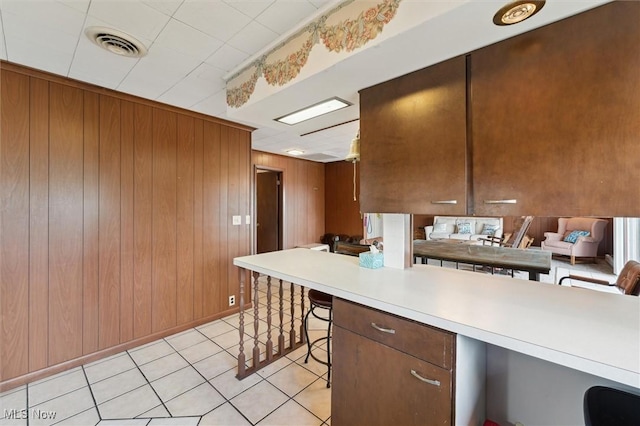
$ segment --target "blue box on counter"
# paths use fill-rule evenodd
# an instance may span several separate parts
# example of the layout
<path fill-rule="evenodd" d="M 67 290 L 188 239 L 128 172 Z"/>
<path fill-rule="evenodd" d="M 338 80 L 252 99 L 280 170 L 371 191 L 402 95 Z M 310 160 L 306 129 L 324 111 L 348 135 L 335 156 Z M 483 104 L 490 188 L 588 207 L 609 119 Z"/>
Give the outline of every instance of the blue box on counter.
<path fill-rule="evenodd" d="M 384 266 L 384 262 L 383 253 L 364 252 L 359 254 L 359 266 L 371 269 L 375 269 L 380 268 Z"/>

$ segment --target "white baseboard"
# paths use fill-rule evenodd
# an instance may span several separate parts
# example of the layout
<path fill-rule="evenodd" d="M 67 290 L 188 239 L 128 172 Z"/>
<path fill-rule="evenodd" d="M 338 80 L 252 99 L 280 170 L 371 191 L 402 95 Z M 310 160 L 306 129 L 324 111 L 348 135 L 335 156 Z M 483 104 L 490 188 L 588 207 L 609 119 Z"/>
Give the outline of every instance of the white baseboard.
<path fill-rule="evenodd" d="M 614 267 L 613 262 L 613 257 L 611 255 L 607 254 L 605 254 L 605 259 L 608 264 L 613 268 Z"/>

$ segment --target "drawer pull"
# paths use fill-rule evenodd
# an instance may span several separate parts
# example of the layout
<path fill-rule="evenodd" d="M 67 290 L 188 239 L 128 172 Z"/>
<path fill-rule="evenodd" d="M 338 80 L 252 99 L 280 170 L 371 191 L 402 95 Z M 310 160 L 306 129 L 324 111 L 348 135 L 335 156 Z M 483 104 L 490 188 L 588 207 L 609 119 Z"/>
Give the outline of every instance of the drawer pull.
<path fill-rule="evenodd" d="M 441 381 L 428 379 L 423 377 L 414 370 L 412 368 L 411 373 L 412 375 L 418 379 L 426 383 L 440 387 L 438 386 L 440 386 L 440 382 Z"/>
<path fill-rule="evenodd" d="M 395 330 L 393 329 L 384 328 L 377 325 L 376 323 L 372 322 L 371 321 L 371 326 L 377 330 L 383 332 L 391 334 L 395 334 Z"/>
<path fill-rule="evenodd" d="M 517 200 L 515 199 L 505 199 L 501 200 L 484 200 L 484 204 L 517 204 Z"/>
<path fill-rule="evenodd" d="M 457 204 L 457 200 L 433 200 L 432 199 L 431 204 Z"/>

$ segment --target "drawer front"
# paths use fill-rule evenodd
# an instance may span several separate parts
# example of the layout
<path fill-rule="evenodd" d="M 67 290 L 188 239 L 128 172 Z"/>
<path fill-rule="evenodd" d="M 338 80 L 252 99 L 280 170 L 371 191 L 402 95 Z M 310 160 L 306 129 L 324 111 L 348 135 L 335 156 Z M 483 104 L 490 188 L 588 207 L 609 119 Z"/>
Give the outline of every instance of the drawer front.
<path fill-rule="evenodd" d="M 334 297 L 333 308 L 334 324 L 376 341 L 446 369 L 452 369 L 454 357 L 455 334 L 421 324 L 351 302 L 340 299 Z"/>
<path fill-rule="evenodd" d="M 335 426 L 376 426 L 399 425 L 408 426 L 417 425 L 430 426 L 454 424 L 452 372 L 416 358 L 337 326 L 334 329 L 331 417 L 331 424 Z"/>

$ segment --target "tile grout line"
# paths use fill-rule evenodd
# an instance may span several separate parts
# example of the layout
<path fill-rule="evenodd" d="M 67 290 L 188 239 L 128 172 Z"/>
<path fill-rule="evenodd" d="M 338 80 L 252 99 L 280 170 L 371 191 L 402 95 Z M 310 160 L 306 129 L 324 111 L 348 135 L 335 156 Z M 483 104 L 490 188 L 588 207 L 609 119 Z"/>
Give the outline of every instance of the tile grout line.
<path fill-rule="evenodd" d="M 29 386 L 31 386 L 27 383 L 25 390 L 26 394 L 25 396 L 26 400 L 26 408 L 28 414 L 30 408 L 29 403 Z M 26 424 L 26 426 L 29 426 L 30 424 L 30 416 L 27 415 Z"/>
<path fill-rule="evenodd" d="M 262 381 L 265 381 L 282 393 L 288 398 L 285 401 L 267 414 L 254 424 L 258 424 L 290 401 L 296 404 L 320 421 L 320 425 L 325 425 L 329 417 L 324 420 L 297 401 L 294 398 L 319 380 L 325 381 L 322 376 L 304 366 L 297 363 L 296 360 L 283 356 L 291 362 L 289 364 L 273 372 L 267 377 L 260 376 Z M 292 396 L 290 396 L 269 380 L 269 377 L 272 377 L 279 372 L 291 366 L 291 365 L 295 365 L 304 369 L 308 372 L 316 376 L 316 378 L 308 385 L 304 387 Z M 241 392 L 237 395 L 234 398 L 255 386 L 255 384 L 249 388 Z M 241 411 L 234 406 L 232 401 L 228 402 L 239 412 Z M 233 356 L 227 349 L 222 349 L 230 355 Z M 296 303 L 296 307 L 301 306 Z M 228 325 L 234 326 L 232 323 Z M 259 320 L 263 320 L 260 317 Z M 302 355 L 299 359 L 305 355 Z"/>
<path fill-rule="evenodd" d="M 68 395 L 82 388 L 83 387 L 79 387 L 79 388 L 72 389 L 66 392 L 58 394 L 45 400 L 41 401 L 34 405 L 34 407 L 38 406 L 42 404 L 46 403 L 63 396 Z M 35 387 L 50 381 L 53 380 L 66 376 L 67 374 L 64 375 L 50 380 L 45 381 L 47 382 L 38 383 L 38 385 L 34 385 L 26 384 L 27 388 L 25 389 L 27 393 L 27 407 L 25 408 L 29 409 L 29 391 L 28 393 L 29 386 Z"/>
<path fill-rule="evenodd" d="M 289 399 L 284 402 L 292 401 L 301 407 L 322 422 L 322 424 L 326 423 L 326 420 L 323 420 L 300 403 L 294 399 L 297 396 L 310 387 L 315 383 L 320 380 L 325 381 L 322 376 L 318 376 L 316 379 L 293 395 L 294 396 L 290 396 L 285 393 Z M 277 387 L 274 383 L 272 383 L 265 378 L 264 380 L 268 381 L 274 387 L 284 393 L 284 392 Z M 282 406 L 276 408 L 276 410 Z M 269 414 L 273 413 L 273 411 L 270 413 Z M 261 421 L 265 419 L 263 418 Z"/>
<path fill-rule="evenodd" d="M 88 377 L 86 373 L 84 365 L 80 367 L 82 367 L 82 371 L 88 386 L 91 397 L 94 403 L 94 407 L 97 413 L 98 417 L 98 422 L 99 424 L 101 420 L 102 422 L 102 417 L 100 411 L 99 412 L 97 401 L 96 401 L 94 393 L 90 383 L 89 382 Z"/>
<path fill-rule="evenodd" d="M 132 361 L 136 366 L 136 367 L 147 383 L 162 405 L 165 409 L 171 418 L 171 413 L 160 396 L 157 393 L 155 389 L 144 373 L 128 351 L 126 351 L 128 356 L 129 356 Z M 135 389 L 138 389 L 146 385 L 143 385 L 138 388 Z M 155 408 L 154 406 L 152 409 Z M 140 413 L 143 414 L 145 413 Z"/>
<path fill-rule="evenodd" d="M 244 414 L 233 405 L 229 399 L 212 384 L 210 382 L 201 372 L 178 351 L 175 352 L 195 371 L 204 379 L 206 383 L 214 389 L 222 398 L 224 402 L 213 408 L 204 414 L 200 416 L 200 421 L 197 423 L 199 424 L 203 417 L 208 414 L 217 409 L 226 403 L 228 403 L 245 419 L 251 424 L 253 424 Z M 208 339 L 210 338 L 195 328 L 193 329 L 197 331 Z M 230 370 L 227 370 L 212 378 L 212 379 L 220 376 Z M 175 398 L 195 388 L 195 387 L 178 395 Z M 225 351 L 222 347 L 222 351 L 225 352 Z M 252 385 L 248 390 L 253 387 Z M 215 356 L 215 354 L 210 356 Z M 210 358 L 208 357 L 203 359 Z M 214 344 L 216 343 L 212 341 Z"/>
<path fill-rule="evenodd" d="M 139 371 L 146 383 L 136 388 L 107 400 L 102 402 L 107 402 L 126 394 L 141 388 L 146 384 L 150 385 L 154 393 L 166 411 L 170 418 L 189 417 L 199 417 L 198 424 L 202 421 L 202 417 L 217 409 L 227 403 L 246 420 L 250 423 L 252 422 L 232 403 L 231 399 L 235 398 L 255 386 L 255 384 L 246 389 L 229 399 L 224 395 L 189 361 L 183 356 L 181 352 L 174 347 L 166 337 L 156 342 L 144 346 L 150 348 L 163 342 L 167 344 L 173 352 L 178 354 L 187 364 L 183 369 L 188 366 L 194 369 L 198 375 L 204 379 L 204 382 L 172 397 L 169 401 L 174 399 L 206 383 L 220 394 L 224 402 L 213 408 L 203 415 L 183 416 L 173 416 L 164 401 L 156 391 L 152 384 L 140 367 L 172 355 L 172 353 L 166 354 L 143 364 L 138 364 L 133 358 L 132 353 L 145 348 L 135 348 L 129 351 L 124 351 L 119 355 L 111 357 L 93 364 L 92 366 L 98 366 L 110 360 L 115 360 L 126 354 L 135 366 L 115 374 L 97 381 L 94 384 L 103 382 L 108 379 L 124 373 L 130 372 L 135 369 Z M 225 353 L 233 358 L 235 358 L 230 348 L 224 348 L 217 343 L 213 339 L 226 333 L 236 333 L 240 330 L 232 321 L 237 322 L 237 317 L 232 320 L 228 318 L 220 318 L 220 324 L 224 324 L 232 329 L 218 334 L 211 338 L 198 328 L 192 328 L 190 332 L 194 331 L 205 338 L 203 340 L 183 347 L 179 350 L 185 350 L 208 341 L 220 348 L 220 353 Z M 294 396 L 290 396 L 268 380 L 267 377 L 259 376 L 261 381 L 266 381 L 269 385 L 273 386 L 285 395 L 287 399 L 281 404 L 264 416 L 260 421 L 270 415 L 296 396 L 315 383 L 319 380 L 324 380 L 321 375 L 309 369 L 304 365 L 298 364 L 295 359 L 287 357 L 288 363 L 289 364 L 271 373 L 270 377 L 293 364 L 302 368 L 316 376 L 316 379 L 300 390 Z M 98 422 L 104 420 L 101 415 L 92 385 L 89 381 L 86 368 L 91 368 L 82 364 L 82 371 L 85 382 L 88 387 L 93 402 L 93 406 L 70 416 L 65 419 L 61 419 L 60 422 L 91 410 L 91 408 L 95 408 L 98 418 Z M 295 403 L 303 408 L 317 419 L 326 424 L 327 423 L 301 404 L 294 400 Z M 81 387 L 41 402 L 38 405 L 68 394 L 83 388 Z M 33 385 L 26 384 L 25 389 L 27 408 L 29 407 L 29 387 Z M 230 368 L 211 378 L 212 380 L 228 372 L 234 368 Z M 181 370 L 180 368 L 154 380 L 155 381 Z M 73 374 L 73 369 L 62 375 Z M 265 318 L 259 318 L 260 322 L 266 322 Z M 215 354 L 197 361 L 199 362 L 215 355 Z M 252 338 L 247 332 L 246 337 Z M 52 378 L 41 383 L 49 382 Z M 147 423 L 151 421 L 152 417 L 150 417 Z M 134 417 L 142 420 L 144 418 Z M 154 408 L 161 406 L 157 405 Z"/>
<path fill-rule="evenodd" d="M 287 397 L 287 399 L 255 423 L 251 422 L 233 403 L 230 398 L 228 399 L 219 391 L 205 378 L 210 385 L 219 393 L 220 393 L 225 400 L 252 425 L 257 424 L 280 408 L 289 401 L 292 401 L 308 412 L 321 422 L 321 425 L 326 423 L 326 421 L 322 419 L 293 399 L 297 395 L 319 380 L 324 380 L 320 375 L 298 364 L 293 360 L 285 355 L 284 357 L 290 361 L 289 364 L 273 372 L 269 377 L 270 377 L 285 369 L 293 364 L 297 365 L 303 368 L 307 371 L 316 376 L 316 379 L 302 389 L 293 396 L 290 396 L 273 383 L 269 381 L 267 377 L 259 376 L 261 380 L 257 383 L 242 391 L 233 397 L 232 399 L 237 397 L 250 389 L 254 387 L 262 381 L 265 381 L 282 393 Z M 203 335 L 213 343 L 219 346 L 215 341 L 198 329 L 194 328 L 195 330 Z M 222 351 L 233 357 L 235 356 L 226 348 L 221 347 Z M 234 328 L 237 333 L 239 328 L 223 319 L 221 320 Z M 229 371 L 228 370 L 212 378 L 213 379 Z M 207 414 L 219 407 L 219 406 L 206 413 Z M 189 361 L 185 359 L 190 365 L 192 365 Z M 252 337 L 246 333 L 245 333 L 248 337 Z M 219 336 L 226 333 L 222 333 L 217 336 Z M 199 372 L 194 366 L 195 370 Z"/>

